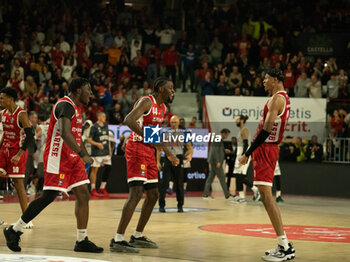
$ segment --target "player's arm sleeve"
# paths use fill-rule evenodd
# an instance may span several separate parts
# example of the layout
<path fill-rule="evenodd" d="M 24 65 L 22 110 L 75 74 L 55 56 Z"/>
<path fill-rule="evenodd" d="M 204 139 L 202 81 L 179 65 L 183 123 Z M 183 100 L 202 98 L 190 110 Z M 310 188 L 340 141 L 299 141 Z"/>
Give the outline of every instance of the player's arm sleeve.
<path fill-rule="evenodd" d="M 55 108 L 55 112 L 54 112 L 56 119 L 58 119 L 64 117 L 69 118 L 67 119 L 72 119 L 73 115 L 74 117 L 75 112 L 74 108 L 72 104 L 68 102 L 63 101 L 59 103 L 58 103 Z"/>
<path fill-rule="evenodd" d="M 250 147 L 244 154 L 245 156 L 249 157 L 257 147 L 258 147 L 263 143 L 264 143 L 267 138 L 268 138 L 270 134 L 271 133 L 265 130 L 263 128 L 259 133 L 255 140 L 253 142 Z"/>
<path fill-rule="evenodd" d="M 28 128 L 24 128 L 24 129 L 26 136 L 21 148 L 24 151 L 28 149 L 28 153 L 31 155 L 32 154 L 36 151 L 36 146 L 34 136 L 35 132 L 33 127 L 26 127 Z"/>
<path fill-rule="evenodd" d="M 244 139 L 243 142 L 243 152 L 247 152 L 246 151 L 248 148 L 248 139 Z"/>

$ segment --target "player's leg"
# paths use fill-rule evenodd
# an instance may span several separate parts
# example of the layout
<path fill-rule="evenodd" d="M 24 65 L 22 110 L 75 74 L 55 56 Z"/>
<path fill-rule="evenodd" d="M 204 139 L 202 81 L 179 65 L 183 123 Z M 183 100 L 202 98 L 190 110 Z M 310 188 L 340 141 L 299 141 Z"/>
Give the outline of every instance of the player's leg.
<path fill-rule="evenodd" d="M 215 167 L 215 172 L 217 175 L 223 191 L 224 193 L 225 198 L 228 199 L 233 199 L 230 194 L 227 188 L 227 186 L 225 182 L 225 174 L 223 169 L 222 166 L 219 168 Z"/>
<path fill-rule="evenodd" d="M 92 242 L 88 239 L 87 232 L 87 227 L 89 216 L 89 201 L 90 195 L 87 183 L 79 186 L 72 188 L 76 198 L 75 203 L 75 214 L 77 222 L 77 240 L 74 249 L 74 251 L 78 252 L 82 252 L 99 253 L 103 252 L 103 248 L 97 246 Z"/>
<path fill-rule="evenodd" d="M 166 192 L 169 186 L 169 182 L 171 175 L 171 162 L 167 159 L 165 159 L 163 170 L 163 175 L 162 180 L 158 183 L 160 183 L 159 190 L 159 211 L 163 213 L 163 212 L 167 212 L 165 210 L 166 201 L 165 200 L 166 196 Z"/>
<path fill-rule="evenodd" d="M 102 195 L 106 198 L 110 197 L 106 189 L 107 182 L 111 171 L 111 157 L 109 156 L 107 156 L 104 161 L 104 167 L 102 175 L 102 179 L 100 187 L 100 194 L 104 194 Z"/>
<path fill-rule="evenodd" d="M 26 192 L 24 185 L 24 178 L 13 178 L 14 186 L 16 190 L 18 197 L 22 212 L 23 214 L 26 209 L 28 205 L 27 195 Z"/>
<path fill-rule="evenodd" d="M 91 167 L 90 177 L 91 191 L 91 196 L 96 196 L 98 197 L 99 195 L 96 190 L 96 180 L 97 174 L 99 167 L 100 166 L 94 166 L 94 163 Z M 94 161 L 95 163 L 95 160 Z"/>
<path fill-rule="evenodd" d="M 110 250 L 113 252 L 118 252 L 137 253 L 140 251 L 134 246 L 125 241 L 125 232 L 128 225 L 134 213 L 135 209 L 143 195 L 143 181 L 130 181 L 129 184 L 129 196 L 127 200 L 124 205 L 118 227 L 117 232 L 115 236 L 111 241 L 110 246 Z"/>
<path fill-rule="evenodd" d="M 146 197 L 142 206 L 140 217 L 137 225 L 135 233 L 131 236 L 130 243 L 129 241 L 130 244 L 140 248 L 158 248 L 157 244 L 144 236 L 143 237 L 143 232 L 145 227 L 149 220 L 155 205 L 158 199 L 158 183 L 148 183 L 144 185 Z"/>
<path fill-rule="evenodd" d="M 215 177 L 214 164 L 210 163 L 209 166 L 209 173 L 206 181 L 205 186 L 203 193 L 203 199 L 213 199 L 213 197 L 210 197 L 209 194 L 210 188 L 213 181 Z"/>
<path fill-rule="evenodd" d="M 59 191 L 49 190 L 45 190 L 41 196 L 30 203 L 28 207 L 24 212 L 20 219 L 12 226 L 8 227 L 3 230 L 6 240 L 8 248 L 13 251 L 18 252 L 22 250 L 19 246 L 20 236 L 22 233 L 24 227 L 31 221 L 43 210 L 51 203 L 53 202 Z"/>
<path fill-rule="evenodd" d="M 279 166 L 279 162 L 277 161 L 274 173 L 274 181 L 276 188 L 276 202 L 279 203 L 283 203 L 284 201 L 281 196 L 281 171 Z"/>

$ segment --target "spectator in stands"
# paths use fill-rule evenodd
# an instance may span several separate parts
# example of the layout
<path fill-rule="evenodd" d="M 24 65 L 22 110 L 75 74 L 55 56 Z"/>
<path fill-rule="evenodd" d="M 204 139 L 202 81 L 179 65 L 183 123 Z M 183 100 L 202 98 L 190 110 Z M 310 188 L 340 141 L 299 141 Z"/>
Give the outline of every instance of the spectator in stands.
<path fill-rule="evenodd" d="M 126 41 L 126 39 L 123 35 L 122 31 L 120 29 L 119 31 L 118 29 L 117 34 L 114 39 L 115 44 L 116 42 L 117 48 L 119 48 L 120 49 L 124 41 Z"/>
<path fill-rule="evenodd" d="M 77 57 L 76 54 L 74 54 L 73 63 L 72 65 L 71 60 L 70 58 L 65 59 L 65 58 L 62 59 L 62 63 L 61 68 L 62 66 L 62 76 L 65 80 L 70 81 L 70 80 L 72 76 L 73 71 L 74 71 L 77 64 L 76 57 Z"/>
<path fill-rule="evenodd" d="M 197 119 L 198 118 L 194 116 L 193 118 L 192 116 L 192 121 L 190 122 L 188 127 L 191 128 L 196 128 Z"/>
<path fill-rule="evenodd" d="M 220 81 L 220 76 L 223 75 L 226 77 L 226 74 L 227 68 L 222 66 L 224 65 L 221 62 L 217 64 L 218 65 L 214 67 L 214 76 L 213 76 L 215 81 L 218 82 Z"/>
<path fill-rule="evenodd" d="M 252 26 L 252 37 L 257 40 L 258 39 L 260 38 L 261 34 L 267 33 L 268 31 L 268 30 L 272 29 L 272 26 L 266 22 L 262 16 L 260 16 L 258 21 L 253 21 L 252 16 L 251 16 L 249 20 L 249 25 Z"/>
<path fill-rule="evenodd" d="M 20 60 L 18 59 L 14 59 L 12 64 L 11 73 L 11 77 L 14 77 L 15 75 L 15 71 L 18 70 L 19 70 L 20 74 L 20 76 L 23 80 L 24 76 L 24 70 L 20 63 Z"/>
<path fill-rule="evenodd" d="M 230 93 L 230 91 L 232 95 L 233 91 L 231 92 L 232 89 L 231 89 L 227 83 L 225 75 L 220 75 L 219 80 L 220 81 L 216 84 L 215 93 L 217 95 L 225 95 Z"/>
<path fill-rule="evenodd" d="M 123 118 L 124 118 L 122 114 L 121 113 L 121 107 L 119 103 L 115 103 L 112 109 L 110 110 L 109 115 L 109 123 L 114 125 L 118 125 L 123 123 Z"/>
<path fill-rule="evenodd" d="M 197 52 L 193 49 L 193 45 L 189 43 L 188 48 L 185 52 L 184 62 L 184 66 L 183 79 L 182 78 L 183 83 L 182 92 L 187 92 L 187 87 L 186 85 L 187 77 L 190 77 L 190 88 L 191 92 L 194 92 L 194 69 L 195 63 L 197 56 Z"/>
<path fill-rule="evenodd" d="M 43 99 L 43 103 L 40 103 L 39 105 L 38 112 L 38 116 L 40 121 L 44 122 L 48 120 L 49 120 L 53 106 L 54 105 L 50 103 L 49 100 L 48 96 L 45 96 Z"/>
<path fill-rule="evenodd" d="M 171 75 L 172 82 L 174 83 L 174 88 L 176 91 L 176 72 L 178 65 L 178 55 L 175 49 L 175 45 L 173 43 L 170 47 L 170 48 L 165 51 L 164 51 L 162 59 L 162 65 L 165 69 L 165 74 L 168 79 Z"/>
<path fill-rule="evenodd" d="M 234 45 L 237 49 L 237 56 L 240 57 L 241 57 L 242 54 L 244 54 L 248 55 L 251 47 L 251 43 L 248 39 L 247 41 L 247 36 L 246 34 L 242 34 L 242 38 L 240 40 L 236 41 Z"/>
<path fill-rule="evenodd" d="M 344 124 L 344 120 L 341 116 L 340 118 L 339 112 L 338 110 L 334 110 L 333 112 L 333 116 L 330 121 L 331 128 L 335 130 L 341 137 L 342 133 Z"/>
<path fill-rule="evenodd" d="M 132 61 L 137 55 L 137 51 L 140 50 L 141 50 L 142 46 L 142 42 L 143 41 L 139 40 L 132 39 L 130 47 L 130 61 Z"/>
<path fill-rule="evenodd" d="M 308 97 L 308 88 L 307 86 L 310 81 L 311 81 L 307 76 L 306 72 L 302 72 L 300 77 L 298 79 L 294 88 L 295 97 Z"/>
<path fill-rule="evenodd" d="M 222 60 L 222 56 L 223 44 L 220 42 L 218 37 L 214 37 L 212 42 L 210 46 L 209 45 L 209 49 L 213 64 L 216 65 Z"/>
<path fill-rule="evenodd" d="M 298 156 L 297 157 L 297 162 L 302 162 L 307 160 L 306 153 L 306 146 L 303 142 L 301 137 L 297 137 L 293 138 L 294 145 L 295 145 L 297 149 L 299 149 L 300 152 Z"/>
<path fill-rule="evenodd" d="M 343 136 L 347 138 L 350 138 L 350 113 L 347 113 L 347 114 L 344 119 L 345 128 Z"/>
<path fill-rule="evenodd" d="M 165 26 L 163 30 L 157 30 L 156 33 L 156 37 L 157 35 L 160 39 L 160 47 L 161 51 L 163 51 L 167 49 L 173 42 L 173 38 L 175 35 L 175 30 L 172 28 L 171 28 L 169 24 L 165 24 Z"/>
<path fill-rule="evenodd" d="M 205 75 L 205 79 L 200 82 L 201 90 L 201 96 L 209 95 L 213 95 L 214 94 L 215 86 L 215 82 L 213 81 L 211 73 L 208 70 Z"/>
<path fill-rule="evenodd" d="M 309 162 L 322 162 L 323 152 L 323 146 L 317 142 L 317 136 L 315 135 L 313 135 L 311 140 L 307 146 L 306 155 Z"/>
<path fill-rule="evenodd" d="M 336 161 L 340 160 L 340 152 L 341 144 L 339 140 L 338 139 L 338 135 L 336 130 L 332 128 L 326 141 L 326 147 L 325 145 L 326 150 L 325 155 L 326 159 L 330 161 Z"/>
<path fill-rule="evenodd" d="M 292 68 L 292 64 L 288 62 L 287 69 L 284 70 L 285 79 L 284 83 L 284 87 L 289 95 L 290 96 L 294 96 L 294 92 L 295 80 L 294 70 Z"/>
<path fill-rule="evenodd" d="M 306 84 L 306 86 L 309 90 L 308 89 L 309 97 L 312 98 L 322 98 L 322 92 L 321 85 L 321 81 L 318 80 L 318 76 L 317 74 L 313 74 L 311 77 L 311 81 Z"/>
<path fill-rule="evenodd" d="M 17 94 L 18 92 L 19 97 L 23 95 L 22 94 L 25 89 L 25 87 L 24 82 L 22 76 L 21 78 L 20 70 L 16 70 L 14 73 L 14 76 L 9 79 L 6 85 L 6 87 L 11 87 L 16 90 Z"/>
<path fill-rule="evenodd" d="M 27 79 L 28 76 L 31 76 L 32 77 L 34 82 L 37 84 L 39 84 L 40 80 L 39 82 L 39 73 L 36 69 L 36 65 L 35 62 L 31 62 L 28 69 L 29 70 L 25 70 L 25 78 Z"/>
<path fill-rule="evenodd" d="M 335 73 L 332 73 L 330 77 L 330 80 L 328 80 L 327 85 L 327 89 L 328 97 L 331 98 L 338 98 L 339 92 L 339 80 L 337 80 L 336 75 Z"/>
<path fill-rule="evenodd" d="M 113 43 L 112 47 L 103 51 L 103 54 L 107 54 L 108 56 L 108 61 L 112 66 L 116 66 L 118 64 L 122 51 L 118 48 L 116 43 Z"/>
<path fill-rule="evenodd" d="M 34 81 L 34 78 L 30 75 L 28 75 L 24 84 L 24 89 L 23 93 L 26 95 L 33 96 L 38 90 L 37 85 Z"/>
<path fill-rule="evenodd" d="M 264 59 L 265 57 L 269 57 L 269 47 L 271 43 L 270 39 L 268 37 L 267 33 L 264 33 L 260 40 L 258 44 L 260 48 L 260 50 L 259 54 L 261 59 Z"/>
<path fill-rule="evenodd" d="M 238 66 L 233 66 L 232 71 L 229 76 L 228 81 L 228 83 L 232 89 L 241 88 L 241 87 L 243 80 L 242 74 L 239 71 L 239 70 Z"/>
<path fill-rule="evenodd" d="M 148 65 L 147 68 L 147 79 L 149 83 L 151 83 L 157 78 L 158 74 L 158 69 L 160 62 L 161 52 L 159 48 L 157 48 L 155 44 L 152 44 L 148 50 L 147 51 L 146 56 Z"/>
<path fill-rule="evenodd" d="M 280 159 L 281 161 L 296 162 L 298 157 L 299 155 L 300 157 L 300 148 L 298 148 L 294 142 L 290 139 L 285 142 L 282 142 L 281 146 L 280 144 Z"/>
<path fill-rule="evenodd" d="M 264 87 L 260 76 L 259 76 L 257 77 L 256 77 L 252 86 L 252 95 L 255 96 L 266 96 L 266 92 Z"/>

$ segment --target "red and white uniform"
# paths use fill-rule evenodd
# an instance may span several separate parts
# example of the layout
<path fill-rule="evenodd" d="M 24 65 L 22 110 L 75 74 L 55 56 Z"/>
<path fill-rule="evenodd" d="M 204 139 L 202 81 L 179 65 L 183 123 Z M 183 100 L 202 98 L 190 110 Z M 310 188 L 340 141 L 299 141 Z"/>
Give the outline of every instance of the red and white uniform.
<path fill-rule="evenodd" d="M 25 178 L 25 170 L 27 158 L 27 151 L 22 155 L 18 163 L 12 163 L 11 158 L 17 154 L 20 149 L 25 138 L 25 134 L 23 129 L 20 125 L 19 114 L 26 111 L 19 107 L 18 106 L 12 114 L 6 108 L 2 112 L 2 119 L 1 119 L 3 127 L 3 142 L 0 151 L 0 171 L 8 177 L 13 178 Z"/>
<path fill-rule="evenodd" d="M 83 121 L 80 110 L 68 96 L 66 96 L 58 100 L 53 109 L 51 114 L 45 149 L 44 152 L 44 169 L 45 173 L 44 186 L 43 190 L 50 190 L 69 191 L 73 188 L 81 185 L 89 183 L 89 180 L 86 173 L 84 165 L 80 157 L 66 145 L 61 136 L 58 124 L 58 120 L 55 115 L 56 106 L 60 103 L 67 102 L 71 104 L 74 108 L 75 112 L 71 120 L 71 131 L 79 146 L 81 142 L 81 138 Z"/>
<path fill-rule="evenodd" d="M 290 112 L 290 100 L 288 96 L 286 91 L 280 91 L 276 93 L 275 92 L 274 96 L 279 95 L 285 98 L 285 102 L 284 109 L 277 117 L 274 123 L 270 136 L 266 139 L 264 143 L 257 148 L 252 154 L 254 175 L 254 185 L 265 185 L 272 186 L 274 174 L 274 172 L 278 158 L 279 150 L 279 145 L 283 138 L 284 131 L 289 118 Z M 268 111 L 268 104 L 271 99 L 271 97 L 265 105 L 263 114 L 259 123 L 256 134 L 254 139 L 263 128 Z"/>
<path fill-rule="evenodd" d="M 125 151 L 125 155 L 127 163 L 127 179 L 128 183 L 134 181 L 141 181 L 145 183 L 158 183 L 158 172 L 157 168 L 155 152 L 155 148 L 149 144 L 143 144 L 143 138 L 136 133 L 132 132 L 128 140 Z M 166 108 L 165 104 L 158 105 L 155 99 L 152 95 L 148 95 L 140 98 L 135 104 L 134 107 L 138 104 L 137 103 L 143 99 L 150 99 L 152 103 L 151 109 L 145 114 L 140 117 L 137 121 L 142 130 L 144 126 L 154 126 L 161 125 L 164 119 Z"/>

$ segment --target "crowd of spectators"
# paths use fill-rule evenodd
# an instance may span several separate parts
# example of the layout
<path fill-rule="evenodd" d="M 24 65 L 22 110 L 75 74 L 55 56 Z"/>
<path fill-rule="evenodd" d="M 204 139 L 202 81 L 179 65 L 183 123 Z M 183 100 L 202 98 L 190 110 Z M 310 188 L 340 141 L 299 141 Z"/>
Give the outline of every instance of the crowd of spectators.
<path fill-rule="evenodd" d="M 316 97 L 349 98 L 347 70 L 339 68 L 335 58 L 308 57 L 293 48 L 293 38 L 302 32 L 325 32 L 346 29 L 345 14 L 331 11 L 345 6 L 345 1 L 327 1 L 314 5 L 305 1 L 300 1 L 296 4 L 289 1 L 278 1 L 270 0 L 262 6 L 260 1 L 238 1 L 225 11 L 221 8 L 214 7 L 212 0 L 183 1 L 183 7 L 176 10 L 181 13 L 168 19 L 163 1 L 152 0 L 152 8 L 135 9 L 124 5 L 123 1 L 112 1 L 107 5 L 102 1 L 15 1 L 4 0 L 0 5 L 0 87 L 10 86 L 18 90 L 21 105 L 29 111 L 34 110 L 38 112 L 41 121 L 48 119 L 53 104 L 61 97 L 67 94 L 70 81 L 79 76 L 91 79 L 94 98 L 85 110 L 85 117 L 95 122 L 97 111 L 105 111 L 110 124 L 120 124 L 137 99 L 141 96 L 152 92 L 152 82 L 160 74 L 168 75 L 183 92 L 192 91 L 204 95 L 212 94 L 225 95 L 264 96 L 265 92 L 263 86 L 264 76 L 269 68 L 275 67 L 283 69 L 286 77 L 285 86 L 292 97 Z M 182 9 L 185 15 L 185 30 L 180 29 Z"/>

